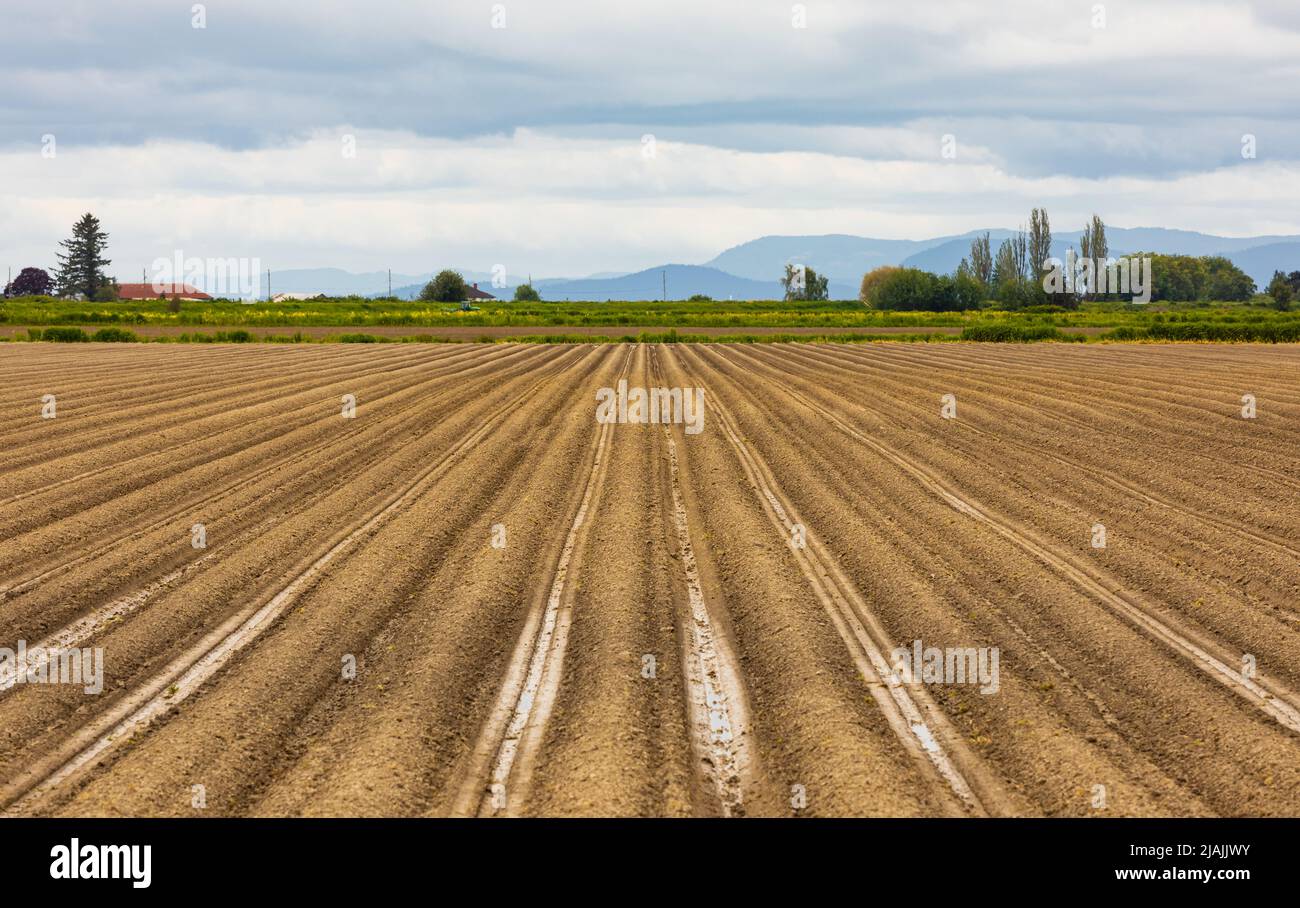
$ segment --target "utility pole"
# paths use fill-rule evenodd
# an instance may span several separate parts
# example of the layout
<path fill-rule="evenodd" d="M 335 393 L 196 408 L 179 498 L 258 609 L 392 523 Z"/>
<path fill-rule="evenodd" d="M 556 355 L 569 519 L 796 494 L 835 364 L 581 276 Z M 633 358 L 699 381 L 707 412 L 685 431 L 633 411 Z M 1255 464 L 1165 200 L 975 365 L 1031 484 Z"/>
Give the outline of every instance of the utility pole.
<path fill-rule="evenodd" d="M 272 299 L 271 292 L 271 271 L 268 267 L 267 272 L 267 285 L 268 291 L 267 300 L 269 303 Z"/>

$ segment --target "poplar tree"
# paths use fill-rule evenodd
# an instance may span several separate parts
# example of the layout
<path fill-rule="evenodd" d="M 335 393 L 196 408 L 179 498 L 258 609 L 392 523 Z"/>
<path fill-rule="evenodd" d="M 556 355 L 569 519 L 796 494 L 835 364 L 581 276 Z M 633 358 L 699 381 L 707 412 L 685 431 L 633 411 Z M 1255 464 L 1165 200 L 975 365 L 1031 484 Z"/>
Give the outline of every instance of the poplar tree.
<path fill-rule="evenodd" d="M 1080 239 L 1081 253 L 1082 258 L 1094 262 L 1098 271 L 1103 267 L 1108 254 L 1108 248 L 1104 224 L 1099 216 L 1094 214 L 1090 222 L 1086 224 Z M 1090 298 L 1096 296 L 1095 287 L 1087 287 L 1087 294 Z"/>
<path fill-rule="evenodd" d="M 971 244 L 970 273 L 986 287 L 991 286 L 993 277 L 994 261 L 990 245 L 990 236 L 987 232 L 982 236 L 976 237 Z"/>
<path fill-rule="evenodd" d="M 1051 256 L 1052 237 L 1048 215 L 1045 209 L 1035 208 L 1031 212 L 1029 232 L 1029 253 L 1031 276 L 1035 281 L 1041 281 L 1045 263 Z"/>

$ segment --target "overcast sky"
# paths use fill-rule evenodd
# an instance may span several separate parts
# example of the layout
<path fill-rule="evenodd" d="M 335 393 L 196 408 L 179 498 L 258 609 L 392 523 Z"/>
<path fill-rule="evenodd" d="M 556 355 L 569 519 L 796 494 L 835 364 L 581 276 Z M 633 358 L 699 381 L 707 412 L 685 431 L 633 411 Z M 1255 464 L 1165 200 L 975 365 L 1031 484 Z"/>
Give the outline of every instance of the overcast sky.
<path fill-rule="evenodd" d="M 1077 230 L 1093 210 L 1117 226 L 1167 226 L 1239 236 L 1300 231 L 1300 1 L 1109 0 L 773 2 L 769 0 L 576 0 L 289 2 L 158 0 L 4 0 L 0 7 L 0 266 L 53 265 L 56 245 L 81 213 L 93 210 L 110 233 L 111 271 L 128 281 L 159 256 L 260 257 L 263 267 L 425 271 L 445 266 L 543 277 L 705 261 L 730 246 L 770 233 L 919 238 L 1022 223 L 1032 205 L 1046 205 L 1058 230 Z M 1246 134 L 1254 136 L 1255 158 L 1242 157 Z"/>

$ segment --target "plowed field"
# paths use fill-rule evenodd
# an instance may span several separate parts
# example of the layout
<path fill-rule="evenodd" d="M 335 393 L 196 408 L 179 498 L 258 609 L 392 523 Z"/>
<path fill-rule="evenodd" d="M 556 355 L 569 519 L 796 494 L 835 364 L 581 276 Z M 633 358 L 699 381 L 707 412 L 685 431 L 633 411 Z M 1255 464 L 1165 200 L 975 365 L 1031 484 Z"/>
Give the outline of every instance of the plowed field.
<path fill-rule="evenodd" d="M 0 808 L 16 815 L 1300 815 L 1300 350 L 1284 346 L 965 345 L 64 345 L 0 344 Z M 684 389 L 664 421 L 598 420 L 601 394 L 627 389 Z M 86 667 L 102 657 L 101 685 L 67 678 L 70 652 Z"/>

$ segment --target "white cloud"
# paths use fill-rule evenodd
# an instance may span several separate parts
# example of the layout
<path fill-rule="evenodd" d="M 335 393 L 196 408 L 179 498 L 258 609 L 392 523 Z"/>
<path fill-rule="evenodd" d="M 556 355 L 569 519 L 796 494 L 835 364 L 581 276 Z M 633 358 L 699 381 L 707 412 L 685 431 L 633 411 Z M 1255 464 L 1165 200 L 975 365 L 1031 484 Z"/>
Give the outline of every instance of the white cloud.
<path fill-rule="evenodd" d="M 913 238 L 1019 223 L 1032 205 L 1048 205 L 1057 224 L 1078 225 L 1093 210 L 1119 225 L 1156 225 L 1242 235 L 1299 231 L 1296 174 L 1300 166 L 1300 19 L 1291 0 L 1107 0 L 1105 29 L 1092 28 L 1092 3 L 1073 0 L 919 0 L 913 3 L 807 0 L 807 29 L 791 28 L 791 4 L 731 0 L 612 3 L 601 0 L 504 0 L 506 28 L 492 29 L 492 4 L 387 0 L 226 0 L 208 4 L 207 29 L 190 28 L 190 4 L 159 0 L 106 4 L 5 0 L 6 72 L 0 95 L 0 262 L 51 264 L 57 242 L 80 213 L 94 209 L 112 233 L 112 254 L 126 275 L 182 244 L 197 256 L 259 256 L 275 268 L 313 265 L 426 270 L 444 262 L 478 270 L 505 260 L 539 276 L 637 268 L 670 260 L 698 261 L 763 233 L 846 233 Z M 1240 160 L 1240 136 L 1257 134 L 1260 160 Z M 42 134 L 56 134 L 60 155 L 48 161 L 37 154 Z M 938 159 L 941 135 L 957 135 L 958 160 Z M 356 160 L 339 153 L 346 132 L 358 136 Z M 657 157 L 642 158 L 641 134 L 657 136 Z"/>
<path fill-rule="evenodd" d="M 3 255 L 15 266 L 52 263 L 55 246 L 82 211 L 95 211 L 111 235 L 111 256 L 122 279 L 177 249 L 198 257 L 257 257 L 273 268 L 331 265 L 358 270 L 428 270 L 442 264 L 485 271 L 499 261 L 515 272 L 544 276 L 637 268 L 669 261 L 705 261 L 725 248 L 765 233 L 848 233 L 887 237 L 919 237 L 1021 223 L 1032 205 L 1046 205 L 1064 230 L 1096 211 L 1119 226 L 1171 226 L 1244 235 L 1267 232 L 1300 233 L 1300 164 L 1260 161 L 1171 177 L 1017 177 L 981 153 L 946 162 L 937 155 L 874 159 L 806 151 L 755 152 L 659 140 L 654 158 L 644 159 L 639 135 L 620 140 L 568 138 L 526 129 L 501 137 L 454 141 L 397 133 L 357 133 L 357 158 L 343 158 L 339 131 L 330 130 L 302 142 L 269 149 L 232 150 L 199 143 L 155 142 L 146 145 L 64 148 L 50 161 L 31 151 L 0 154 L 0 169 L 14 177 L 0 193 L 0 235 L 11 238 Z M 904 152 L 924 148 L 923 133 L 890 136 Z"/>

